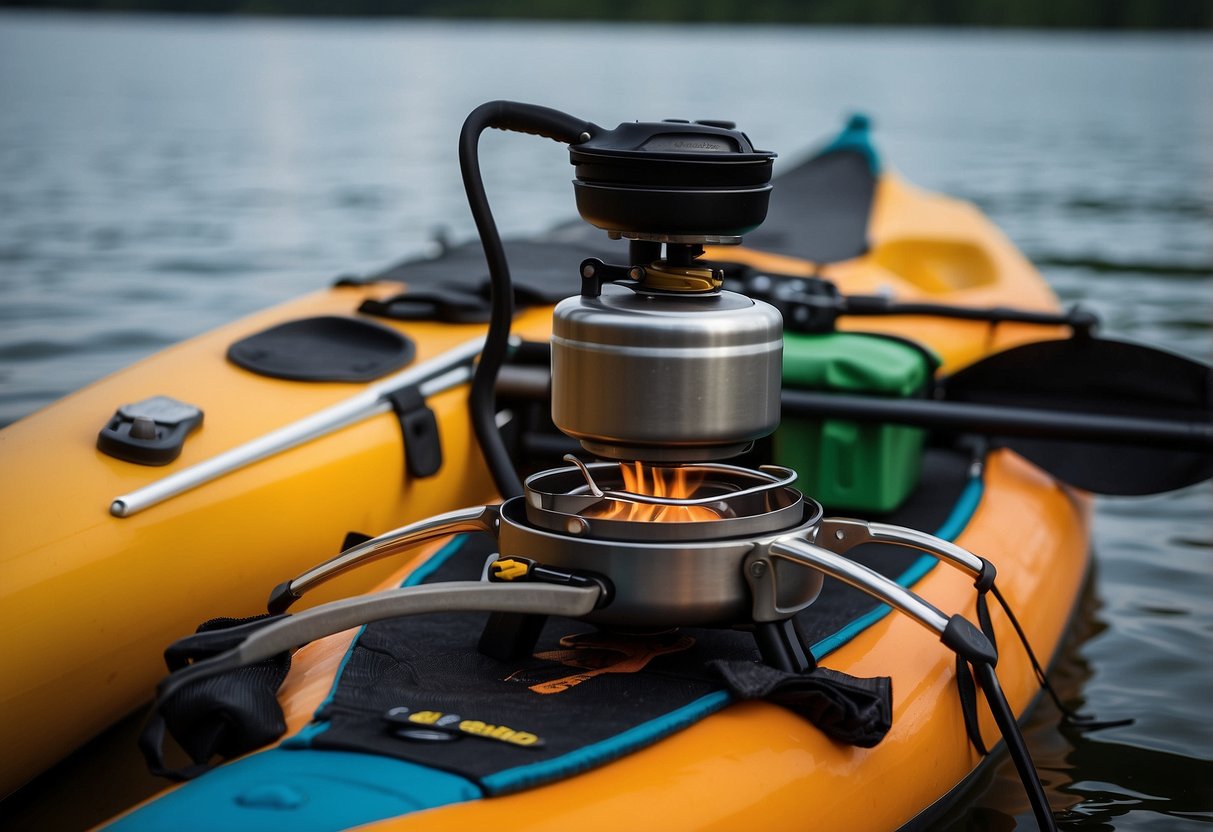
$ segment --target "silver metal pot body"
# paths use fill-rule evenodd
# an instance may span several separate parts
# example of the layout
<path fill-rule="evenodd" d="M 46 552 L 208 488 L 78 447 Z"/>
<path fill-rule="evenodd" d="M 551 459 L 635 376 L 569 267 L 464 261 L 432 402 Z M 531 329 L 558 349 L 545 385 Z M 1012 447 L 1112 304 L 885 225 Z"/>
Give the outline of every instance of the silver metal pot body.
<path fill-rule="evenodd" d="M 571 297 L 555 308 L 552 341 L 552 414 L 555 425 L 597 456 L 614 459 L 683 462 L 724 458 L 744 451 L 751 442 L 772 432 L 779 424 L 782 347 L 782 318 L 772 306 L 726 290 L 712 295 L 645 294 L 607 283 L 598 298 Z"/>
<path fill-rule="evenodd" d="M 502 505 L 498 536 L 500 556 L 529 558 L 550 566 L 609 576 L 615 594 L 610 603 L 586 616 L 586 620 L 611 628 L 632 630 L 686 626 L 728 626 L 752 621 L 753 600 L 742 569 L 746 557 L 756 550 L 765 551 L 778 539 L 810 533 L 821 520 L 821 507 L 807 499 L 801 523 L 791 528 L 747 539 L 668 541 L 626 541 L 576 537 L 534 527 L 527 521 L 524 497 L 515 497 Z M 796 569 L 784 578 L 780 591 L 782 604 L 798 608 L 809 604 L 819 595 L 823 573 L 810 569 Z"/>

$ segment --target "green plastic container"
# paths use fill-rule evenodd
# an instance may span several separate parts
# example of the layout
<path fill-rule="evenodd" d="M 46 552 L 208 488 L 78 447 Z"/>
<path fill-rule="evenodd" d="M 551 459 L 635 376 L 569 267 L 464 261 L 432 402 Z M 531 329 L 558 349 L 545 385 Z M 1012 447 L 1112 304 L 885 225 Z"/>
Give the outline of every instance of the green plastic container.
<path fill-rule="evenodd" d="M 775 461 L 798 472 L 797 488 L 834 512 L 839 509 L 883 513 L 897 508 L 916 487 L 920 473 L 924 430 L 892 424 L 862 424 L 841 420 L 818 420 L 786 418 L 774 436 Z M 935 364 L 921 349 L 886 337 L 854 333 L 803 334 L 785 333 L 783 364 L 784 388 L 893 397 L 914 397 L 920 395 L 931 378 Z"/>

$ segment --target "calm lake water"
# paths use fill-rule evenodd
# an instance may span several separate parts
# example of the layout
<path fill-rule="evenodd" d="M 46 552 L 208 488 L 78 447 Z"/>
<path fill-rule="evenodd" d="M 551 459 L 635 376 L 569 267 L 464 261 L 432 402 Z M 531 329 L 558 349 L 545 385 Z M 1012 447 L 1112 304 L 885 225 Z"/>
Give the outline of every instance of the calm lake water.
<path fill-rule="evenodd" d="M 454 143 L 464 115 L 483 100 L 510 98 L 548 104 L 605 124 L 638 118 L 731 118 L 786 163 L 802 157 L 854 110 L 872 114 L 885 158 L 917 184 L 975 200 L 1044 272 L 1065 302 L 1083 301 L 1104 316 L 1105 331 L 1208 359 L 1213 268 L 1213 37 L 773 28 L 312 21 L 0 13 L 0 426 L 164 346 L 274 302 L 427 250 L 438 231 L 460 241 L 474 235 L 460 186 Z M 1066 698 L 1104 717 L 1135 716 L 1134 725 L 1086 734 L 1058 733 L 1053 708 L 1041 704 L 1028 727 L 1029 741 L 1056 808 L 1070 807 L 1067 830 L 1180 830 L 1213 824 L 1213 535 L 1208 484 L 1157 498 L 1101 501 L 1095 529 L 1096 571 L 1056 679 Z M 494 134 L 484 142 L 487 185 L 504 233 L 538 232 L 573 214 L 566 153 L 532 138 Z M 988 772 L 946 822 L 947 830 L 1031 828 L 1020 788 L 1009 763 Z M 73 821 L 23 808 L 16 824 L 81 823 L 110 815 L 144 789 L 111 783 L 104 758 L 77 765 L 55 799 L 77 803 Z"/>

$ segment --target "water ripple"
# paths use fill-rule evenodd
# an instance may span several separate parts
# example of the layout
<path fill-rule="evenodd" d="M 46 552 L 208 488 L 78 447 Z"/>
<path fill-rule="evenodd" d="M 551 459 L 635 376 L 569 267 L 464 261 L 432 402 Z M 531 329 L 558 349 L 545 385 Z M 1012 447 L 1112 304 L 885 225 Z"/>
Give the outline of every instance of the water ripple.
<path fill-rule="evenodd" d="M 162 347 L 172 343 L 173 338 L 142 330 L 120 330 L 101 334 L 84 341 L 42 340 L 19 341 L 0 345 L 0 360 L 17 361 L 31 361 L 75 355 L 83 352 L 121 351 Z"/>

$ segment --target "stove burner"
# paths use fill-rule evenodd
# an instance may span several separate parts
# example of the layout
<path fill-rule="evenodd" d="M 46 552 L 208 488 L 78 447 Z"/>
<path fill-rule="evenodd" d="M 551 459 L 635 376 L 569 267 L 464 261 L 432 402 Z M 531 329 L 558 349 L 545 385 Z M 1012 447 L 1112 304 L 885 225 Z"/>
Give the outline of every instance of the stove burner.
<path fill-rule="evenodd" d="M 765 466 L 757 471 L 729 465 L 710 463 L 686 465 L 673 469 L 698 482 L 693 497 L 658 496 L 627 490 L 619 463 L 610 462 L 585 464 L 571 455 L 566 457 L 574 467 L 547 470 L 531 476 L 525 483 L 527 520 L 538 527 L 578 537 L 650 542 L 707 540 L 746 537 L 787 529 L 802 522 L 807 509 L 804 497 L 791 486 L 797 476 L 792 470 L 776 466 Z M 618 507 L 639 505 L 673 509 L 708 509 L 709 513 L 671 517 L 672 523 L 649 520 L 653 513 L 640 512 L 641 519 L 625 519 Z M 820 516 L 820 507 L 811 512 Z"/>
<path fill-rule="evenodd" d="M 745 581 L 743 563 L 756 551 L 766 552 L 777 540 L 809 534 L 822 521 L 821 506 L 785 485 L 768 492 L 781 507 L 759 516 L 743 516 L 700 522 L 655 522 L 594 519 L 537 507 L 533 502 L 541 493 L 529 489 L 525 498 L 512 498 L 501 505 L 497 531 L 500 559 L 523 558 L 564 572 L 605 578 L 614 589 L 611 601 L 584 618 L 608 629 L 634 630 L 684 626 L 732 626 L 752 621 L 753 600 Z M 802 608 L 811 603 L 821 589 L 821 573 L 801 568 L 781 573 L 780 606 Z M 559 480 L 585 483 L 576 467 L 535 475 Z M 558 499 L 596 499 L 591 494 L 573 495 L 563 493 L 547 496 Z M 597 481 L 606 483 L 606 473 L 594 472 Z"/>

